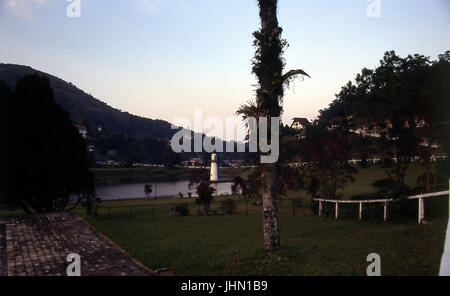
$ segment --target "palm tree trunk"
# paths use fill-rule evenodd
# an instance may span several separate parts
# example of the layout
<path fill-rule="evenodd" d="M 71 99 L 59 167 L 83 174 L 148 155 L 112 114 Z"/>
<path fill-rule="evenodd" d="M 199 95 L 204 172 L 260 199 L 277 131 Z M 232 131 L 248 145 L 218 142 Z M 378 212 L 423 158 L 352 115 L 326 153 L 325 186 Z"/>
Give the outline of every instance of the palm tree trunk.
<path fill-rule="evenodd" d="M 263 195 L 263 221 L 264 243 L 264 250 L 272 250 L 280 247 L 280 236 L 278 215 L 277 192 L 277 170 L 274 164 L 265 164 L 262 169 Z"/>
<path fill-rule="evenodd" d="M 260 88 L 257 92 L 257 107 L 261 110 L 263 114 L 276 117 L 280 116 L 281 108 L 279 99 L 282 97 L 282 90 L 281 81 L 276 80 L 281 77 L 283 69 L 283 63 L 281 58 L 282 48 L 280 37 L 282 30 L 278 25 L 277 12 L 277 0 L 259 0 L 259 13 L 261 21 L 261 29 L 259 37 L 259 44 L 260 56 L 258 60 L 259 67 L 255 67 L 254 71 L 257 75 Z M 277 164 L 262 164 L 263 218 L 264 244 L 264 250 L 272 250 L 280 247 L 280 237 L 278 217 L 277 192 Z"/>

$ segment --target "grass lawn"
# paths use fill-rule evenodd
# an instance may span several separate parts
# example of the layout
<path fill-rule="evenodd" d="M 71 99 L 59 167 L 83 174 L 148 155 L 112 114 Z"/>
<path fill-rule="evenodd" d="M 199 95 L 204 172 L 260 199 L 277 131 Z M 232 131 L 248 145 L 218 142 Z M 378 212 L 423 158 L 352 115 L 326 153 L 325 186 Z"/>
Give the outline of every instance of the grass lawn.
<path fill-rule="evenodd" d="M 402 224 L 365 222 L 320 218 L 309 214 L 309 210 L 303 209 L 294 216 L 287 211 L 281 210 L 280 224 L 282 239 L 282 249 L 266 254 L 262 249 L 262 216 L 253 210 L 248 216 L 242 215 L 197 217 L 199 216 L 175 217 L 169 215 L 153 217 L 148 213 L 135 214 L 130 220 L 127 209 L 120 209 L 124 213 L 117 213 L 109 220 L 104 214 L 97 218 L 84 216 L 89 222 L 121 246 L 132 256 L 151 268 L 160 268 L 169 267 L 184 275 L 365 275 L 367 266 L 366 259 L 367 255 L 374 252 L 380 254 L 382 261 L 382 275 L 437 275 L 445 238 L 446 220 L 437 220 L 431 225 Z"/>
<path fill-rule="evenodd" d="M 365 222 L 320 218 L 312 215 L 308 208 L 310 197 L 303 192 L 288 192 L 287 198 L 299 197 L 305 200 L 304 208 L 295 210 L 297 215 L 293 215 L 290 201 L 283 202 L 280 212 L 282 242 L 283 248 L 268 254 L 262 250 L 262 220 L 260 208 L 250 205 L 248 217 L 243 214 L 243 204 L 239 204 L 239 213 L 233 216 L 185 217 L 174 217 L 171 213 L 169 207 L 162 204 L 193 201 L 187 199 L 179 200 L 103 202 L 104 206 L 155 205 L 157 215 L 153 218 L 152 207 L 133 209 L 133 219 L 129 218 L 129 208 L 114 209 L 110 220 L 103 209 L 99 218 L 85 217 L 89 222 L 120 245 L 134 257 L 151 268 L 169 267 L 183 275 L 364 275 L 368 264 L 365 260 L 368 254 L 374 252 L 382 256 L 382 275 L 437 275 L 444 243 L 447 219 L 435 220 L 433 225 L 416 225 L 414 221 L 405 224 Z M 356 194 L 367 193 L 376 190 L 370 185 L 374 180 L 387 177 L 382 169 L 375 167 L 360 169 L 355 181 L 347 186 L 343 192 L 344 198 L 349 198 Z M 417 176 L 423 171 L 420 166 L 412 166 L 407 172 L 406 183 L 414 187 Z"/>
<path fill-rule="evenodd" d="M 338 220 L 314 216 L 309 209 L 310 197 L 303 192 L 288 192 L 286 198 L 300 198 L 304 200 L 303 208 L 296 208 L 294 216 L 291 201 L 282 201 L 280 211 L 280 224 L 282 240 L 282 249 L 267 254 L 262 248 L 263 243 L 261 207 L 248 203 L 248 216 L 245 215 L 245 201 L 239 204 L 237 214 L 230 216 L 222 215 L 202 217 L 195 216 L 181 217 L 174 217 L 169 205 L 176 203 L 193 202 L 193 199 L 134 200 L 103 202 L 99 217 L 86 216 L 84 208 L 77 208 L 76 212 L 122 247 L 132 256 L 153 269 L 168 267 L 183 275 L 365 275 L 367 266 L 366 258 L 369 253 L 378 253 L 382 257 L 382 275 L 438 275 L 440 260 L 443 249 L 447 219 L 434 220 L 432 225 L 417 225 L 415 220 L 408 223 L 379 223 L 366 221 Z M 360 169 L 355 182 L 349 184 L 342 193 L 345 199 L 357 194 L 372 192 L 376 189 L 370 185 L 373 181 L 386 177 L 384 171 L 377 167 Z M 414 187 L 417 176 L 423 171 L 420 166 L 413 166 L 408 169 L 406 183 Z M 0 210 L 0 215 L 11 214 L 8 210 Z M 190 206 L 191 214 L 195 214 L 195 206 Z M 108 207 L 123 207 L 112 209 L 110 217 Z M 133 206 L 131 220 L 129 206 Z M 216 202 L 213 207 L 219 206 L 221 202 Z M 22 212 L 18 209 L 15 214 Z"/>

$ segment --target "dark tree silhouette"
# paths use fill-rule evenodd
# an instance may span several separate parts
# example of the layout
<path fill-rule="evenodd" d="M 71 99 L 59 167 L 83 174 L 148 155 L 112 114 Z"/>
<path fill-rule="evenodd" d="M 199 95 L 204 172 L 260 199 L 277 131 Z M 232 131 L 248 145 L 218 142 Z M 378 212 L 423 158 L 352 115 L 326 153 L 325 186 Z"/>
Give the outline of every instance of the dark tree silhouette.
<path fill-rule="evenodd" d="M 170 146 L 167 146 L 165 151 L 163 155 L 163 165 L 167 168 L 172 168 L 180 163 L 180 159 L 179 154 L 174 152 Z"/>
<path fill-rule="evenodd" d="M 231 188 L 232 194 L 235 195 L 241 194 L 245 197 L 248 197 L 249 192 L 248 191 L 247 182 L 240 176 L 238 176 L 234 178 L 233 186 L 232 184 Z"/>
<path fill-rule="evenodd" d="M 0 143 L 2 143 L 0 146 L 0 202 L 5 203 L 5 194 L 4 190 L 6 186 L 6 179 L 7 173 L 5 164 L 8 159 L 7 154 L 7 145 L 3 144 L 7 142 L 7 135 L 6 137 L 8 119 L 10 115 L 8 111 L 8 105 L 12 97 L 12 93 L 7 84 L 0 80 Z"/>
<path fill-rule="evenodd" d="M 270 125 L 270 117 L 281 117 L 282 109 L 282 101 L 284 92 L 284 88 L 296 75 L 308 75 L 302 70 L 292 70 L 283 74 L 284 65 L 284 61 L 282 57 L 283 51 L 287 44 L 286 40 L 281 39 L 282 28 L 279 26 L 277 16 L 277 0 L 258 0 L 259 10 L 259 14 L 261 22 L 261 26 L 260 30 L 253 33 L 255 39 L 254 44 L 256 49 L 254 58 L 252 71 L 257 77 L 259 87 L 256 91 L 256 101 L 242 106 L 236 113 L 244 116 L 244 120 L 251 116 L 256 118 L 263 117 L 268 118 L 268 124 Z M 267 250 L 272 250 L 280 247 L 280 238 L 278 217 L 277 194 L 277 164 L 260 164 L 262 176 L 263 213 L 264 247 Z M 270 126 L 268 126 L 268 131 L 270 131 Z"/>
<path fill-rule="evenodd" d="M 189 184 L 188 186 L 189 190 L 195 189 L 197 185 L 204 181 L 208 181 L 210 176 L 208 170 L 203 168 L 197 168 L 199 169 L 195 169 L 191 170 L 190 175 Z"/>
<path fill-rule="evenodd" d="M 321 124 L 315 124 L 306 128 L 306 136 L 301 145 L 300 152 L 303 160 L 309 162 L 308 168 L 310 182 L 307 186 L 308 190 L 314 197 L 318 197 L 332 199 L 336 199 L 340 198 L 336 194 L 337 189 L 344 188 L 345 185 L 354 180 L 353 176 L 357 173 L 357 169 L 348 162 L 353 152 L 352 146 L 348 133 L 344 131 L 336 130 L 330 130 L 325 126 Z"/>
<path fill-rule="evenodd" d="M 413 157 L 419 156 L 426 171 L 423 180 L 426 191 L 432 191 L 432 183 L 436 184 L 442 162 L 434 166 L 436 171 L 432 172 L 431 157 L 438 149 L 432 144 L 437 144 L 439 151 L 448 155 L 449 132 L 450 116 L 448 111 L 450 107 L 449 93 L 450 89 L 449 77 L 450 73 L 450 50 L 440 55 L 438 61 L 432 61 L 427 57 L 419 54 L 409 55 L 403 59 L 393 51 L 388 51 L 384 55 L 378 66 L 372 70 L 364 68 L 361 73 L 356 75 L 355 82 L 348 82 L 327 109 L 321 110 L 320 121 L 328 121 L 336 117 L 347 118 L 352 117 L 352 121 L 357 125 L 385 126 L 388 121 L 390 126 L 374 143 L 382 159 L 388 159 L 386 171 L 388 177 L 397 183 L 403 184 L 406 172 Z M 389 164 L 392 157 L 397 158 L 394 163 Z"/>
<path fill-rule="evenodd" d="M 15 95 L 9 97 L 6 139 L 7 147 L 7 154 L 6 171 L 7 175 L 5 196 L 9 203 L 19 205 L 26 213 L 62 211 L 68 206 L 72 195 L 78 195 L 78 199 L 73 201 L 80 202 L 83 194 L 92 195 L 92 185 L 93 179 L 89 172 L 85 142 L 72 124 L 68 114 L 53 100 L 53 91 L 47 78 L 36 74 L 25 76 L 17 82 Z"/>
<path fill-rule="evenodd" d="M 198 196 L 195 203 L 199 204 L 203 205 L 203 206 L 205 210 L 209 209 L 209 207 L 211 203 L 213 198 L 213 194 L 215 190 L 211 185 L 209 182 L 208 182 L 202 181 L 204 182 L 200 182 L 198 186 L 196 187 L 196 191 Z"/>
<path fill-rule="evenodd" d="M 144 187 L 144 191 L 148 199 L 149 198 L 150 198 L 152 191 L 153 193 L 152 184 L 145 184 Z"/>

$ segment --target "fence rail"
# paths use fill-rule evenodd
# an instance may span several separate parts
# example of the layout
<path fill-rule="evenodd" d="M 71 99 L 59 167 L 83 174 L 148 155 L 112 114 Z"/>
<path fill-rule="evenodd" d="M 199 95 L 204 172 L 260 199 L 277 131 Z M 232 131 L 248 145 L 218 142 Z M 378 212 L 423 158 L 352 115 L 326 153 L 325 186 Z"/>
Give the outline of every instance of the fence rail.
<path fill-rule="evenodd" d="M 97 209 L 97 215 L 108 219 L 114 217 L 131 218 L 143 216 L 148 217 L 177 216 L 176 205 L 186 205 L 189 209 L 189 215 L 219 215 L 230 214 L 225 209 L 226 206 L 222 203 L 228 200 L 219 200 L 211 202 L 209 209 L 205 211 L 202 204 L 198 204 L 194 201 L 188 201 L 184 202 L 177 198 L 173 203 L 144 204 L 128 205 L 100 205 Z M 257 213 L 261 213 L 263 205 L 262 199 L 232 199 L 236 207 L 232 212 L 232 214 L 242 215 L 246 216 Z M 278 205 L 280 214 L 297 215 L 297 208 L 301 208 L 297 199 L 284 198 L 278 200 Z M 74 209 L 77 211 L 84 211 L 84 208 L 80 208 Z"/>
<path fill-rule="evenodd" d="M 363 200 L 336 200 L 316 198 L 312 200 L 319 202 L 319 212 L 318 210 L 319 216 L 322 216 L 324 203 L 335 203 L 335 218 L 338 219 L 339 217 L 339 204 L 359 204 L 359 220 L 362 220 L 362 217 L 364 209 L 364 204 L 377 203 L 384 203 L 383 208 L 383 220 L 386 222 L 388 218 L 388 209 L 387 207 L 389 203 L 398 201 L 394 199 L 385 199 Z M 418 224 L 422 224 L 424 220 L 425 214 L 424 199 L 434 197 L 448 195 L 450 199 L 450 190 L 442 191 L 430 193 L 416 195 L 405 198 L 409 200 L 418 199 Z M 449 181 L 449 190 L 450 188 L 450 179 Z"/>

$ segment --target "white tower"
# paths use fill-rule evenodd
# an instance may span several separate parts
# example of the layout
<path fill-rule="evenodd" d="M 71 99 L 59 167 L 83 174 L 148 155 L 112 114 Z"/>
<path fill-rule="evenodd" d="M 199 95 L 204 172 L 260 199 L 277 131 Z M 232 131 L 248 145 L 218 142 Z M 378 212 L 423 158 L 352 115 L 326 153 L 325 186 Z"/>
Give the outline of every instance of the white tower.
<path fill-rule="evenodd" d="M 210 181 L 217 181 L 218 179 L 218 171 L 217 160 L 217 156 L 214 152 L 211 156 L 211 164 L 210 177 Z"/>

